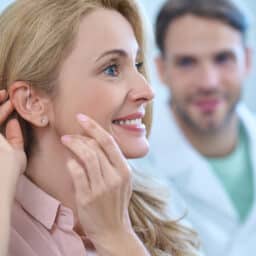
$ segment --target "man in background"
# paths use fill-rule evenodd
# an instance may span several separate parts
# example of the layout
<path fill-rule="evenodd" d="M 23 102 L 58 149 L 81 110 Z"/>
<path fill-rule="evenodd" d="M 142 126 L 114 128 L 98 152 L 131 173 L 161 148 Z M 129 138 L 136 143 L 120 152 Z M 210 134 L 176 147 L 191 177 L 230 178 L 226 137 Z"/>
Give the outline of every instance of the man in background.
<path fill-rule="evenodd" d="M 150 164 L 155 172 L 162 172 L 171 185 L 175 187 L 184 200 L 188 213 L 187 217 L 200 236 L 203 249 L 208 256 L 238 256 L 252 255 L 256 250 L 256 209 L 255 205 L 256 145 L 256 121 L 253 115 L 241 102 L 240 98 L 243 85 L 251 67 L 251 52 L 247 45 L 247 39 L 248 22 L 244 13 L 230 0 L 171 0 L 166 2 L 160 11 L 156 23 L 156 39 L 160 54 L 156 60 L 158 70 L 161 81 L 166 85 L 170 93 L 165 101 L 156 102 L 153 127 L 151 135 L 151 151 L 147 158 L 136 165 Z"/>

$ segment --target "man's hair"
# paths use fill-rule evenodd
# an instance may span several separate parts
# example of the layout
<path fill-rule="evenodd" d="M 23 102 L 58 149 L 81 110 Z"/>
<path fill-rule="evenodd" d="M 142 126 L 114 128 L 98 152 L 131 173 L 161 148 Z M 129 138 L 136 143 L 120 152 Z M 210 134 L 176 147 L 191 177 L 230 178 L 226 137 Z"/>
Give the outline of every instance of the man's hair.
<path fill-rule="evenodd" d="M 231 0 L 167 0 L 162 7 L 159 12 L 156 21 L 155 31 L 156 41 L 158 47 L 162 54 L 164 53 L 164 44 L 167 30 L 170 24 L 178 18 L 185 15 L 189 14 L 204 18 L 214 19 L 229 25 L 233 28 L 240 32 L 244 40 L 246 39 L 247 30 L 249 25 L 248 18 L 244 12 Z"/>

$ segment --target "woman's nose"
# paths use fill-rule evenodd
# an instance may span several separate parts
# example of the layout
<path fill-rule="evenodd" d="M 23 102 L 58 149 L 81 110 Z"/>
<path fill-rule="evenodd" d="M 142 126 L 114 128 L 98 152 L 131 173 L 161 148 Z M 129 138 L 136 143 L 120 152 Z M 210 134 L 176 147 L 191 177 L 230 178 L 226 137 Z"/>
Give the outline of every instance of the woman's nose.
<path fill-rule="evenodd" d="M 132 83 L 132 87 L 130 91 L 129 96 L 132 101 L 140 102 L 144 102 L 151 101 L 154 97 L 154 92 L 152 88 L 149 83 L 143 75 L 139 73 L 138 72 L 136 76 L 133 80 Z"/>

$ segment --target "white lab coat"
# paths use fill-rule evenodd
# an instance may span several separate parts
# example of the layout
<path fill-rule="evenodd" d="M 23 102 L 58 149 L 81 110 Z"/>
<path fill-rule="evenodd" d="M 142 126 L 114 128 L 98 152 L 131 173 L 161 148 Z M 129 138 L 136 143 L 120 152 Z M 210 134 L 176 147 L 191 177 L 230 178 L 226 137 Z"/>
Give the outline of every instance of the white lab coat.
<path fill-rule="evenodd" d="M 203 250 L 207 256 L 239 256 L 256 255 L 256 206 L 255 202 L 256 194 L 256 121 L 253 115 L 243 105 L 239 105 L 237 109 L 241 122 L 243 123 L 249 137 L 250 145 L 250 151 L 253 169 L 254 185 L 254 202 L 250 213 L 244 224 L 239 224 L 239 216 L 226 192 L 218 179 L 215 175 L 207 161 L 195 150 L 191 146 L 175 123 L 174 118 L 170 112 L 166 103 L 162 101 L 156 103 L 154 122 L 151 135 L 150 144 L 151 150 L 147 157 L 141 160 L 134 162 L 136 166 L 146 170 L 150 169 L 164 176 L 167 181 L 171 182 L 172 190 L 176 190 L 184 201 L 188 211 L 186 219 L 192 223 L 193 227 L 199 234 L 202 244 Z M 184 205 L 183 202 L 176 205 Z M 181 211 L 185 211 L 184 207 Z"/>

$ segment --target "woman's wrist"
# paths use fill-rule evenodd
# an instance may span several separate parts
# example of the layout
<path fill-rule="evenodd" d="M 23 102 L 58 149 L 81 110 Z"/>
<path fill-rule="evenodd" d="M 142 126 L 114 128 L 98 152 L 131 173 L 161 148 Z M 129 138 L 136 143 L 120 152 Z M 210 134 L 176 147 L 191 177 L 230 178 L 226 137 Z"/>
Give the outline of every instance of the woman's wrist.
<path fill-rule="evenodd" d="M 4 206 L 8 206 L 11 204 L 12 204 L 14 197 L 15 197 L 16 187 L 18 179 L 19 176 L 17 174 L 17 177 L 2 177 L 2 181 L 0 185 L 0 201 L 1 205 L 4 204 Z"/>
<path fill-rule="evenodd" d="M 94 243 L 96 250 L 100 256 L 120 256 L 118 255 L 127 256 L 125 255 L 130 256 L 130 255 L 137 256 L 149 256 L 149 254 L 147 250 L 136 234 L 133 230 L 123 230 L 125 231 L 115 233 L 105 234 L 103 238 L 97 241 L 94 241 Z"/>
<path fill-rule="evenodd" d="M 15 195 L 15 192 L 12 190 L 8 190 L 8 191 L 1 188 L 0 191 L 1 196 L 0 197 L 0 208 L 2 209 L 6 209 L 11 210 L 11 209 Z"/>
<path fill-rule="evenodd" d="M 12 200 L 6 200 L 6 198 L 0 198 L 0 210 L 1 208 L 0 215 L 0 224 L 1 228 L 0 237 L 0 255 L 7 256 L 8 245 L 9 241 L 10 233 L 11 213 Z M 0 195 L 4 195 L 2 194 L 0 194 Z"/>

